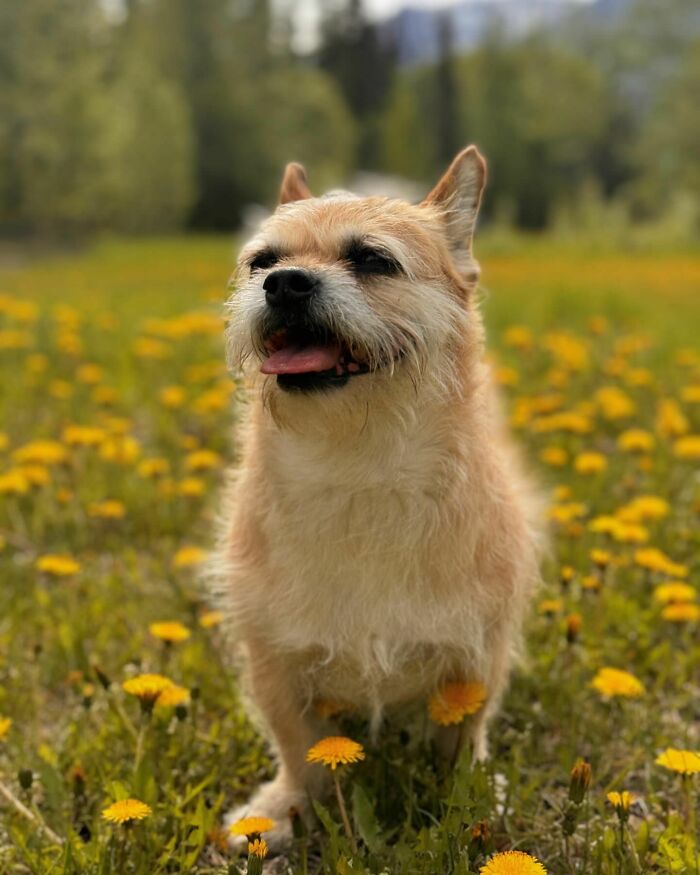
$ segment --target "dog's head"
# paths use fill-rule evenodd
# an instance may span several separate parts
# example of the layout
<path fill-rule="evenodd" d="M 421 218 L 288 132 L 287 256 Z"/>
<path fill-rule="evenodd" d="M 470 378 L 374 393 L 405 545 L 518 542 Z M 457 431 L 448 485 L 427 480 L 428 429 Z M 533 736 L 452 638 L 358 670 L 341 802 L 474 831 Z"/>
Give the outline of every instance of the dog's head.
<path fill-rule="evenodd" d="M 419 206 L 385 198 L 360 198 L 340 191 L 318 198 L 311 196 L 302 166 L 290 163 L 284 175 L 278 208 L 240 253 L 236 289 L 229 303 L 229 350 L 232 364 L 265 374 L 268 397 L 289 395 L 289 402 L 312 399 L 328 404 L 334 398 L 366 400 L 409 380 L 415 387 L 429 374 L 443 384 L 450 381 L 474 310 L 470 306 L 470 294 L 478 278 L 478 267 L 472 256 L 472 238 L 485 178 L 485 163 L 474 146 L 460 152 L 432 192 Z"/>

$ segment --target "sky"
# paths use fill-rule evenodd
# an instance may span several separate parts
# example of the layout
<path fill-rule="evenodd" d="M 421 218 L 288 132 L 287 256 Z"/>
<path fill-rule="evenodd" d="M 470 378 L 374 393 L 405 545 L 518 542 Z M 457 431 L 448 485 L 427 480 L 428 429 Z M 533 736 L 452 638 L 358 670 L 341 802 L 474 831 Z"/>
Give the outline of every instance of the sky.
<path fill-rule="evenodd" d="M 307 50 L 313 47 L 317 37 L 320 11 L 326 3 L 322 0 L 276 0 L 282 8 L 292 9 L 296 28 L 295 42 L 300 50 Z M 380 19 L 391 15 L 400 9 L 407 7 L 436 9 L 445 8 L 455 5 L 464 0 L 364 0 L 364 7 L 369 15 L 375 19 Z M 590 0 L 577 0 L 577 2 L 590 2 Z M 530 0 L 520 0 L 525 4 Z"/>

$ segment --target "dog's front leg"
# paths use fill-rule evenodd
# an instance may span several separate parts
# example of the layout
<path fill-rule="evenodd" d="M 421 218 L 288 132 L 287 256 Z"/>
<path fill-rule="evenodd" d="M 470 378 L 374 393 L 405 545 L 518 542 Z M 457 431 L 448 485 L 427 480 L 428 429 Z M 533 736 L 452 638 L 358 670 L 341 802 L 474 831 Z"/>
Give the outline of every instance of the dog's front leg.
<path fill-rule="evenodd" d="M 278 761 L 278 772 L 274 779 L 262 785 L 246 803 L 228 813 L 225 821 L 230 824 L 245 816 L 262 816 L 272 818 L 276 824 L 275 829 L 264 836 L 272 849 L 283 847 L 291 838 L 290 809 L 295 809 L 303 816 L 308 806 L 308 796 L 317 794 L 322 790 L 323 770 L 310 768 L 306 761 L 306 753 L 320 735 L 320 729 L 305 712 L 305 704 L 299 688 L 298 679 L 289 666 L 289 659 L 275 652 L 262 640 L 250 639 L 245 642 L 248 655 L 248 675 L 252 699 L 269 731 Z"/>

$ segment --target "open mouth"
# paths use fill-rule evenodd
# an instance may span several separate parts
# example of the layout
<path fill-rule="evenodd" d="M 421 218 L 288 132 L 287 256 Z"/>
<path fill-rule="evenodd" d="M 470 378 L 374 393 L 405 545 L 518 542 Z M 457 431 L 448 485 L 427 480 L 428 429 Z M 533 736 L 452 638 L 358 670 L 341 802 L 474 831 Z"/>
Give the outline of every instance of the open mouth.
<path fill-rule="evenodd" d="M 263 374 L 276 375 L 279 387 L 286 390 L 311 392 L 316 390 L 342 387 L 353 377 L 368 373 L 370 369 L 368 364 L 357 358 L 357 351 L 353 352 L 346 342 L 331 336 L 319 336 L 301 327 L 280 329 L 269 335 L 264 342 L 266 356 L 260 369 Z"/>

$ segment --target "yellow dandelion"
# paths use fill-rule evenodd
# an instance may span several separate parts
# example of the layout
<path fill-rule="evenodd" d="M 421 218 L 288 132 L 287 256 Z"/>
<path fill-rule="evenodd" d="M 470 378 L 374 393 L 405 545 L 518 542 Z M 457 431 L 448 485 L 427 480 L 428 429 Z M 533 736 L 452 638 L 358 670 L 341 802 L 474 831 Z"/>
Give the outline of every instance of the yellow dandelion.
<path fill-rule="evenodd" d="M 248 854 L 260 858 L 262 861 L 267 855 L 269 850 L 267 844 L 263 838 L 257 838 L 248 844 Z"/>
<path fill-rule="evenodd" d="M 540 452 L 540 461 L 553 467 L 562 467 L 568 463 L 568 453 L 563 448 L 553 445 L 546 447 Z"/>
<path fill-rule="evenodd" d="M 675 562 L 659 549 L 651 547 L 637 550 L 634 555 L 634 562 L 639 566 L 647 570 L 661 572 L 671 577 L 677 577 L 682 578 L 687 577 L 688 571 L 687 567 Z"/>
<path fill-rule="evenodd" d="M 563 602 L 559 599 L 547 599 L 540 602 L 538 606 L 538 613 L 545 615 L 554 615 L 560 612 L 563 607 Z"/>
<path fill-rule="evenodd" d="M 241 819 L 231 824 L 230 829 L 231 834 L 235 836 L 259 837 L 263 833 L 271 831 L 275 826 L 275 821 L 267 817 L 253 816 L 249 816 Z"/>
<path fill-rule="evenodd" d="M 176 568 L 188 568 L 202 563 L 206 557 L 206 552 L 201 548 L 196 546 L 188 545 L 180 548 L 174 555 L 172 564 Z"/>
<path fill-rule="evenodd" d="M 628 672 L 610 667 L 604 667 L 597 672 L 590 685 L 605 697 L 623 697 L 634 698 L 642 696 L 645 691 L 643 685 L 635 676 Z"/>
<path fill-rule="evenodd" d="M 116 500 L 103 500 L 105 501 L 95 502 L 89 505 L 88 510 L 88 515 L 93 518 L 116 520 L 124 518 L 126 511 L 124 504 L 120 501 Z"/>
<path fill-rule="evenodd" d="M 629 811 L 630 806 L 635 799 L 634 795 L 627 791 L 614 791 L 607 793 L 606 798 L 614 808 L 620 811 L 625 812 Z"/>
<path fill-rule="evenodd" d="M 689 435 L 678 440 L 674 443 L 673 448 L 674 455 L 678 458 L 683 460 L 700 461 L 700 435 Z"/>
<path fill-rule="evenodd" d="M 63 442 L 70 446 L 83 447 L 98 447 L 104 442 L 106 435 L 103 429 L 97 427 L 76 425 L 70 425 L 65 428 L 62 435 Z"/>
<path fill-rule="evenodd" d="M 681 393 L 681 397 L 683 401 L 689 404 L 700 404 L 700 385 L 690 385 L 682 388 Z"/>
<path fill-rule="evenodd" d="M 18 469 L 12 469 L 0 475 L 0 495 L 22 495 L 27 493 L 30 488 L 30 483 L 22 470 Z"/>
<path fill-rule="evenodd" d="M 127 694 L 135 696 L 141 701 L 147 704 L 153 704 L 164 690 L 174 686 L 173 682 L 169 679 L 159 674 L 147 673 L 130 678 L 123 682 L 122 687 Z"/>
<path fill-rule="evenodd" d="M 164 387 L 160 392 L 159 397 L 160 403 L 164 406 L 171 409 L 176 409 L 182 406 L 186 399 L 186 393 L 184 387 L 174 385 Z"/>
<path fill-rule="evenodd" d="M 651 433 L 641 429 L 630 429 L 621 433 L 617 440 L 618 447 L 625 452 L 638 453 L 650 452 L 655 447 L 655 438 Z"/>
<path fill-rule="evenodd" d="M 170 464 L 168 460 L 160 457 L 143 459 L 139 464 L 138 469 L 138 473 L 141 477 L 149 479 L 164 476 L 169 473 L 170 468 Z"/>
<path fill-rule="evenodd" d="M 79 563 L 69 555 L 65 554 L 47 554 L 40 557 L 36 560 L 35 567 L 40 571 L 49 575 L 57 577 L 65 577 L 73 575 L 80 571 L 81 567 Z"/>
<path fill-rule="evenodd" d="M 135 799 L 130 798 L 113 803 L 102 811 L 102 817 L 109 822 L 117 824 L 128 824 L 134 821 L 139 821 L 145 819 L 152 813 L 152 809 L 147 804 Z"/>
<path fill-rule="evenodd" d="M 610 564 L 612 560 L 611 554 L 607 551 L 595 548 L 590 551 L 591 561 L 598 567 L 602 569 L 607 568 Z"/>
<path fill-rule="evenodd" d="M 528 327 L 517 325 L 507 327 L 503 334 L 503 341 L 506 346 L 523 351 L 528 350 L 532 347 L 534 340 L 532 332 Z"/>
<path fill-rule="evenodd" d="M 656 587 L 653 592 L 655 600 L 663 604 L 683 602 L 694 602 L 697 596 L 697 593 L 694 587 L 683 582 L 669 581 Z"/>
<path fill-rule="evenodd" d="M 670 603 L 663 609 L 661 614 L 662 618 L 668 621 L 677 623 L 690 622 L 697 622 L 700 618 L 700 606 L 691 602 Z"/>
<path fill-rule="evenodd" d="M 507 851 L 494 855 L 479 871 L 481 875 L 547 875 L 547 871 L 543 865 L 536 857 L 520 851 Z"/>
<path fill-rule="evenodd" d="M 330 736 L 321 740 L 311 747 L 307 753 L 306 760 L 311 763 L 321 763 L 335 770 L 338 765 L 354 763 L 365 759 L 365 754 L 362 745 L 346 737 L 338 736 Z"/>
<path fill-rule="evenodd" d="M 217 467 L 221 464 L 222 460 L 220 455 L 213 451 L 205 449 L 201 449 L 188 454 L 185 459 L 185 465 L 188 471 L 199 471 L 212 469 Z"/>
<path fill-rule="evenodd" d="M 187 477 L 178 482 L 176 488 L 179 495 L 190 498 L 199 497 L 205 494 L 206 490 L 206 483 L 202 479 L 193 477 Z"/>
<path fill-rule="evenodd" d="M 670 748 L 667 748 L 663 753 L 658 756 L 655 762 L 665 768 L 678 773 L 688 775 L 700 772 L 700 752 Z"/>
<path fill-rule="evenodd" d="M 62 444 L 55 441 L 45 440 L 37 440 L 24 445 L 15 450 L 12 456 L 15 462 L 19 464 L 29 464 L 33 463 L 42 464 L 47 466 L 60 464 L 66 461 L 67 457 L 67 453 L 65 448 Z"/>
<path fill-rule="evenodd" d="M 129 435 L 123 435 L 119 434 L 104 441 L 100 447 L 100 457 L 105 460 L 120 465 L 128 465 L 134 462 L 139 456 L 141 451 L 141 447 L 137 440 Z"/>
<path fill-rule="evenodd" d="M 223 622 L 224 618 L 224 613 L 221 611 L 206 611 L 199 618 L 199 625 L 203 628 L 211 628 L 216 626 Z"/>
<path fill-rule="evenodd" d="M 596 452 L 590 451 L 581 453 L 574 459 L 574 467 L 577 473 L 587 475 L 601 472 L 606 469 L 608 463 L 606 458 L 603 454 Z"/>
<path fill-rule="evenodd" d="M 189 690 L 173 683 L 171 686 L 164 688 L 158 696 L 155 705 L 156 709 L 173 708 L 182 705 L 187 705 L 191 698 Z"/>
<path fill-rule="evenodd" d="M 191 637 L 191 633 L 189 629 L 181 623 L 177 621 L 164 621 L 149 624 L 149 631 L 151 635 L 169 644 L 183 642 Z"/>
<path fill-rule="evenodd" d="M 29 484 L 33 486 L 45 486 L 51 481 L 51 475 L 50 471 L 46 466 L 37 464 L 22 465 L 21 473 L 26 479 Z"/>
<path fill-rule="evenodd" d="M 0 741 L 2 741 L 8 734 L 12 724 L 12 719 L 8 717 L 4 717 L 0 716 Z"/>
<path fill-rule="evenodd" d="M 460 723 L 467 716 L 475 713 L 483 707 L 487 697 L 487 692 L 484 686 L 479 682 L 456 682 L 447 684 L 429 699 L 429 711 L 431 719 L 435 722 L 443 726 Z"/>

